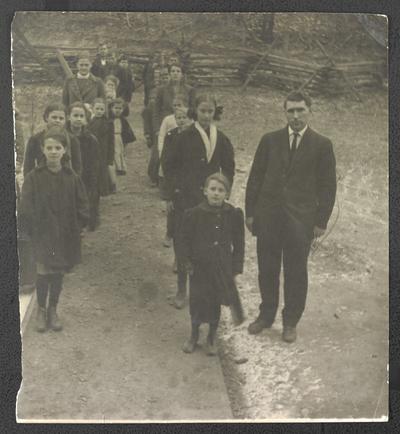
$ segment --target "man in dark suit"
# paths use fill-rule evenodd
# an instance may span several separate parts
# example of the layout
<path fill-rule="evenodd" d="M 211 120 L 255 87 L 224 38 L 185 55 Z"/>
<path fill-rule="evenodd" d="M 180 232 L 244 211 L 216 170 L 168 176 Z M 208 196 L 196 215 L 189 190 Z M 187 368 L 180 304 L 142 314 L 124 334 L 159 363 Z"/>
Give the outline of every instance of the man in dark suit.
<path fill-rule="evenodd" d="M 331 141 L 310 128 L 308 122 L 311 112 L 311 99 L 302 92 L 293 92 L 286 97 L 284 108 L 288 125 L 283 129 L 266 134 L 262 137 L 254 158 L 246 189 L 246 226 L 257 238 L 257 250 L 261 299 L 259 316 L 248 328 L 249 334 L 256 334 L 273 325 L 279 302 L 279 280 L 282 258 L 284 275 L 284 307 L 282 312 L 283 328 L 282 339 L 287 342 L 294 342 L 296 338 L 296 326 L 302 315 L 305 307 L 308 283 L 307 262 L 312 240 L 323 235 L 334 206 L 336 191 L 336 162 Z"/>

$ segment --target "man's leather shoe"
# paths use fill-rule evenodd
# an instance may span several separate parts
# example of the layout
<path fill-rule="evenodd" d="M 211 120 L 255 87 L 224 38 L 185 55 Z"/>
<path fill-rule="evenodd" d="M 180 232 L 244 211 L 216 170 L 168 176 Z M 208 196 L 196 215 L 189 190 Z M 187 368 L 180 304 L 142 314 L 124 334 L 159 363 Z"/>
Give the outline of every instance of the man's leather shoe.
<path fill-rule="evenodd" d="M 283 342 L 284 341 L 288 343 L 292 343 L 295 342 L 297 337 L 296 328 L 294 327 L 284 327 L 282 335 Z"/>
<path fill-rule="evenodd" d="M 271 326 L 266 320 L 261 318 L 258 318 L 248 326 L 248 330 L 249 334 L 256 334 L 260 333 L 263 329 L 268 328 Z"/>

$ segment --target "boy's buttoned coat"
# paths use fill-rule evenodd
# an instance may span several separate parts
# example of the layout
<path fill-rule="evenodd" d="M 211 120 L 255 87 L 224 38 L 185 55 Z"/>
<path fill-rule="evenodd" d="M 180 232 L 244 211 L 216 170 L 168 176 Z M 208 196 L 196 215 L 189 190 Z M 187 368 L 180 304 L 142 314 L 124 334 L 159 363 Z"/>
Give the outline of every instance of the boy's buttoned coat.
<path fill-rule="evenodd" d="M 104 85 L 101 79 L 97 77 L 90 73 L 89 78 L 85 79 L 79 79 L 76 76 L 67 78 L 64 85 L 62 97 L 63 104 L 67 107 L 73 103 L 79 101 L 79 102 L 92 104 L 95 98 L 105 98 L 105 92 Z M 80 80 L 80 86 L 77 82 Z"/>

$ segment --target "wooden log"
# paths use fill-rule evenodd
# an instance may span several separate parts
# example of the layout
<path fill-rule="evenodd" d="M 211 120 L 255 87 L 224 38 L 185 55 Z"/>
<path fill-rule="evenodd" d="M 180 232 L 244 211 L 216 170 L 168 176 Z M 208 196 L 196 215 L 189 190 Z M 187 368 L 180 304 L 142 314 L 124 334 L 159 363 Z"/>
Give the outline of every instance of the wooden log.
<path fill-rule="evenodd" d="M 62 68 L 66 78 L 74 77 L 72 76 L 74 75 L 64 57 L 62 52 L 59 50 L 57 50 L 56 53 L 57 58 Z"/>

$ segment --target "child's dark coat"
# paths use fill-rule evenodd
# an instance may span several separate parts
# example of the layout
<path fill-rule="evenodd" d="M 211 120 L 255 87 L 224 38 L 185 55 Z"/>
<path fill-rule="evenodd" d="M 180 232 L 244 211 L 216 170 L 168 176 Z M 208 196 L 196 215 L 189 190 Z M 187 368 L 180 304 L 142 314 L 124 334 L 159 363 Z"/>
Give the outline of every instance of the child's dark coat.
<path fill-rule="evenodd" d="M 87 129 L 96 137 L 99 144 L 99 191 L 101 196 L 105 196 L 111 193 L 111 188 L 109 176 L 108 167 L 112 165 L 114 161 L 114 132 L 113 123 L 104 116 L 100 118 L 94 117 L 90 122 Z"/>
<path fill-rule="evenodd" d="M 117 92 L 117 97 L 121 97 L 128 103 L 130 103 L 132 99 L 132 95 L 135 89 L 134 79 L 132 73 L 129 68 L 125 69 L 119 66 L 115 69 L 115 74 L 119 81 Z"/>
<path fill-rule="evenodd" d="M 233 276 L 243 272 L 244 254 L 244 218 L 242 210 L 224 202 L 223 207 L 212 207 L 205 201 L 199 205 L 185 212 L 181 236 L 179 240 L 184 263 L 187 269 L 193 268 L 193 274 L 190 278 L 190 313 L 193 320 L 197 323 L 219 321 L 214 315 L 218 314 L 220 305 L 230 305 L 234 303 L 236 289 Z"/>
<path fill-rule="evenodd" d="M 82 227 L 88 222 L 88 202 L 85 189 L 78 175 L 68 167 L 63 167 L 60 172 L 54 173 L 49 170 L 46 165 L 42 164 L 29 173 L 24 181 L 18 213 L 19 230 L 22 235 L 26 234 L 32 239 L 35 261 L 61 271 L 70 269 L 74 265 L 80 262 L 81 256 L 81 245 L 80 232 Z"/>

